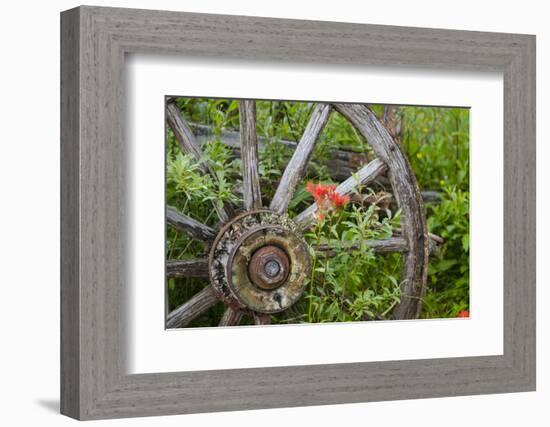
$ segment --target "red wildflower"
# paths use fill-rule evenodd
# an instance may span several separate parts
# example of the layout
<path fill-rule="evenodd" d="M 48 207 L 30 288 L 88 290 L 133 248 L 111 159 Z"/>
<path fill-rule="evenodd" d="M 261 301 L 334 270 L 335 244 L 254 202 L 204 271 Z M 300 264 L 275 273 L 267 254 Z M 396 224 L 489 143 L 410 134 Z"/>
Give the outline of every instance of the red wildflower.
<path fill-rule="evenodd" d="M 306 190 L 312 195 L 316 202 L 321 201 L 326 198 L 335 191 L 336 187 L 335 185 L 329 185 L 315 184 L 309 181 L 306 186 Z"/>
<path fill-rule="evenodd" d="M 343 195 L 343 196 L 336 192 L 332 192 L 329 196 L 335 208 L 339 209 L 344 207 L 350 200 L 350 197 L 347 195 Z"/>
<path fill-rule="evenodd" d="M 309 181 L 306 186 L 306 190 L 312 195 L 317 205 L 317 210 L 316 215 L 319 221 L 324 220 L 326 214 L 333 210 L 338 210 L 344 207 L 350 200 L 349 196 L 340 194 L 336 192 L 336 185 L 331 185 L 315 184 Z"/>
<path fill-rule="evenodd" d="M 464 318 L 468 318 L 469 316 L 469 311 L 467 310 L 462 310 L 457 313 L 457 317 Z"/>

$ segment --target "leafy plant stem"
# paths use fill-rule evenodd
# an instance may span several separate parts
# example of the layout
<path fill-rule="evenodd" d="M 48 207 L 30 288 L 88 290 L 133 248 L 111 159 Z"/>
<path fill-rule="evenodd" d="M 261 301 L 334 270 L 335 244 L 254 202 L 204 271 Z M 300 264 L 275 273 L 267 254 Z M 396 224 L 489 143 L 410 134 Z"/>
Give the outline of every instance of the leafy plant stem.
<path fill-rule="evenodd" d="M 308 322 L 310 323 L 312 322 L 313 296 L 313 286 L 314 280 L 317 261 L 317 255 L 315 254 L 313 258 L 309 290 L 308 318 Z M 318 221 L 315 229 L 316 243 L 315 248 L 319 247 L 321 236 L 322 221 Z"/>

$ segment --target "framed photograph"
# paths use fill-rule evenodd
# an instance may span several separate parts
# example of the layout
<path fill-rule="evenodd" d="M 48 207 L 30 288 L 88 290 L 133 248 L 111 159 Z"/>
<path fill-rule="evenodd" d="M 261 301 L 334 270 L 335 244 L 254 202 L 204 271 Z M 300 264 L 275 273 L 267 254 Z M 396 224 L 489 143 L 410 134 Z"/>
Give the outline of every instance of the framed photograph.
<path fill-rule="evenodd" d="M 535 36 L 82 6 L 61 13 L 61 250 L 61 412 L 76 419 L 131 417 L 535 390 Z"/>

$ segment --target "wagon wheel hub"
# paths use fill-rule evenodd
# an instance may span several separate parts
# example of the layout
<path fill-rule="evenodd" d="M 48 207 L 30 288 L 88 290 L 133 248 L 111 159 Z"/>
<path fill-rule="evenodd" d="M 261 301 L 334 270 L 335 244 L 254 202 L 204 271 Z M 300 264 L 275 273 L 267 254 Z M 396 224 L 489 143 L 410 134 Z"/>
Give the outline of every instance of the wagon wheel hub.
<path fill-rule="evenodd" d="M 260 247 L 253 255 L 248 265 L 248 274 L 252 283 L 259 288 L 265 290 L 269 290 L 276 289 L 285 282 L 289 275 L 290 261 L 286 252 L 277 246 L 271 245 Z"/>
<path fill-rule="evenodd" d="M 286 310 L 300 298 L 306 287 L 311 267 L 309 249 L 297 227 L 287 216 L 277 214 L 268 210 L 259 210 L 242 214 L 234 218 L 220 230 L 215 240 L 210 253 L 209 272 L 211 280 L 220 297 L 232 307 L 261 313 L 273 313 Z"/>

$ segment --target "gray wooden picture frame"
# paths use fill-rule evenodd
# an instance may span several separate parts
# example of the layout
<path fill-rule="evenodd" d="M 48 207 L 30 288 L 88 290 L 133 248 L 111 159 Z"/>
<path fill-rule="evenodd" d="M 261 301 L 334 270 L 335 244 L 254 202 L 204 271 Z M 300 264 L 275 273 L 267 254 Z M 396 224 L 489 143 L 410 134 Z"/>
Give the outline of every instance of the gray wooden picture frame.
<path fill-rule="evenodd" d="M 78 420 L 299 406 L 535 390 L 535 36 L 247 17 L 82 6 L 61 13 L 61 412 Z M 497 356 L 453 358 L 128 375 L 125 370 L 125 298 L 127 231 L 125 226 L 126 150 L 124 136 L 124 62 L 126 53 L 157 53 L 228 59 L 254 59 L 319 64 L 403 66 L 455 70 L 486 70 L 504 73 L 504 354 Z"/>

